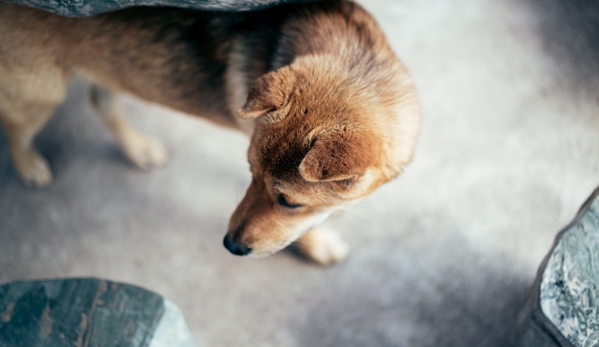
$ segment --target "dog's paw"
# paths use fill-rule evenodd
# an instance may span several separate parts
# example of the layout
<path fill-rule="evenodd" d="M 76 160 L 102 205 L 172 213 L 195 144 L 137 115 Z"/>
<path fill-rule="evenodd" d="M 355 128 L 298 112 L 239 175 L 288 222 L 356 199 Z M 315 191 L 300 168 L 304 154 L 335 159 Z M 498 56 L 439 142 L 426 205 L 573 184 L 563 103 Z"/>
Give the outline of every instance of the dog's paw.
<path fill-rule="evenodd" d="M 349 252 L 349 247 L 347 243 L 341 239 L 339 235 L 334 231 L 326 228 L 319 227 L 310 230 L 296 242 L 296 248 L 300 253 L 309 259 L 321 265 L 330 265 L 341 261 L 345 259 Z"/>
<path fill-rule="evenodd" d="M 39 188 L 48 186 L 53 181 L 52 173 L 48 164 L 47 161 L 33 150 L 32 150 L 15 157 L 15 163 L 18 171 L 24 183 L 31 187 L 37 187 Z"/>
<path fill-rule="evenodd" d="M 129 135 L 127 139 L 122 142 L 123 149 L 128 158 L 139 167 L 143 169 L 150 169 L 162 166 L 166 161 L 168 157 L 168 152 L 162 143 L 158 140 L 138 133 L 134 133 Z"/>

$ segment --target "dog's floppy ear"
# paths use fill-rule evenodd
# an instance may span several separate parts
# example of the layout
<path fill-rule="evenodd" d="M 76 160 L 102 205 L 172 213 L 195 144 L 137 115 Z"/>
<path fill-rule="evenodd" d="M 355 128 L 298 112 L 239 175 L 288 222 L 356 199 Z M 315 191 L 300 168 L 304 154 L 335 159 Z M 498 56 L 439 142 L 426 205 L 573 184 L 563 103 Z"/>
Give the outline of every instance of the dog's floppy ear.
<path fill-rule="evenodd" d="M 307 181 L 313 182 L 326 181 L 334 181 L 350 179 L 356 179 L 362 176 L 370 166 L 374 164 L 375 158 L 373 154 L 378 150 L 372 146 L 377 143 L 366 134 L 357 132 L 339 130 L 337 131 L 326 132 L 316 138 L 313 146 L 306 155 L 299 166 L 299 174 Z"/>
<path fill-rule="evenodd" d="M 289 67 L 285 67 L 278 70 L 267 73 L 254 82 L 249 91 L 245 105 L 239 109 L 238 113 L 241 119 L 252 119 L 274 111 L 280 110 L 287 105 L 293 86 L 295 80 L 295 76 Z"/>

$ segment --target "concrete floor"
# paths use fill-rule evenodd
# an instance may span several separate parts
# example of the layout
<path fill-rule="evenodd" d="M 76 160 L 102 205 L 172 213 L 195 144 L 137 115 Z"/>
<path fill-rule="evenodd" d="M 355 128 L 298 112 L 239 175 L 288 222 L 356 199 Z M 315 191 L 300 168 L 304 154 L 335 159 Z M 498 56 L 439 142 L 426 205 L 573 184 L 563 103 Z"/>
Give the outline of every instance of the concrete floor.
<path fill-rule="evenodd" d="M 325 222 L 340 231 L 353 248 L 348 261 L 326 269 L 307 263 L 286 251 L 260 261 L 232 256 L 222 246 L 227 220 L 250 181 L 245 152 L 248 142 L 242 135 L 130 98 L 123 99 L 131 119 L 141 129 L 164 140 L 172 156 L 166 168 L 144 173 L 128 163 L 88 106 L 86 81 L 76 80 L 70 88 L 70 96 L 38 138 L 38 146 L 50 162 L 57 179 L 51 187 L 42 190 L 28 189 L 18 180 L 10 162 L 5 135 L 0 135 L 0 281 L 75 276 L 94 276 L 140 285 L 166 296 L 182 308 L 198 346 L 315 347 L 340 346 L 514 346 L 513 325 L 540 263 L 558 230 L 567 223 L 599 182 L 599 87 L 598 6 L 591 0 L 369 1 L 365 4 L 380 22 L 395 49 L 413 75 L 422 105 L 423 125 L 415 160 L 404 174 L 352 208 Z"/>

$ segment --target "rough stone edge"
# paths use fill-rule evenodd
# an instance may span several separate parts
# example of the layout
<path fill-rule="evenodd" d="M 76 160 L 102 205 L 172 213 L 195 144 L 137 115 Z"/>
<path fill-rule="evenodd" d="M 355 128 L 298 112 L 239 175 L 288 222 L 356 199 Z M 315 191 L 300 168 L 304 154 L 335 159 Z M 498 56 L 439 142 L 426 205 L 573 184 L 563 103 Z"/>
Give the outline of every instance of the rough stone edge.
<path fill-rule="evenodd" d="M 154 331 L 152 339 L 148 347 L 169 347 L 173 346 L 184 347 L 197 347 L 189 330 L 189 327 L 182 312 L 178 306 L 169 300 L 163 297 L 164 306 L 165 308 L 164 313 L 157 325 L 156 329 Z"/>
<path fill-rule="evenodd" d="M 125 285 L 138 288 L 155 294 L 162 297 L 166 300 L 162 295 L 152 290 L 150 290 L 140 285 L 114 280 L 103 278 L 91 276 L 75 276 L 71 277 L 66 277 L 44 278 L 38 278 L 30 279 L 26 278 L 11 280 L 4 282 L 0 282 L 0 286 L 17 283 L 24 282 L 48 282 L 55 281 L 78 280 L 95 280 Z M 1 1 L 5 0 L 0 0 Z"/>
<path fill-rule="evenodd" d="M 554 249 L 565 233 L 578 224 L 589 208 L 599 195 L 599 186 L 584 203 L 573 220 L 563 228 L 558 233 L 548 253 L 542 262 L 537 272 L 537 275 L 531 289 L 528 300 L 519 314 L 516 326 L 516 333 L 518 344 L 523 347 L 529 347 L 526 342 L 536 337 L 531 336 L 531 328 L 535 330 L 537 336 L 546 342 L 542 345 L 535 345 L 534 347 L 556 346 L 565 347 L 575 347 L 558 329 L 543 312 L 540 306 L 540 284 L 548 262 L 552 255 Z"/>
<path fill-rule="evenodd" d="M 125 9 L 133 7 L 175 7 L 193 10 L 228 12 L 242 12 L 263 10 L 270 7 L 296 3 L 326 1 L 328 0 L 266 0 L 266 2 L 253 2 L 246 0 L 242 0 L 234 3 L 223 1 L 222 4 L 215 4 L 208 1 L 202 2 L 185 2 L 174 0 L 170 3 L 169 0 L 137 0 L 131 4 L 131 2 L 120 4 L 117 1 L 105 4 L 108 6 L 100 8 L 96 7 L 90 3 L 87 4 L 80 0 L 66 0 L 61 6 L 54 6 L 54 3 L 36 0 L 2 0 L 9 2 L 29 7 L 67 17 L 82 18 Z M 101 1 L 90 1 L 97 5 Z M 79 6 L 76 8 L 71 8 L 75 6 Z"/>

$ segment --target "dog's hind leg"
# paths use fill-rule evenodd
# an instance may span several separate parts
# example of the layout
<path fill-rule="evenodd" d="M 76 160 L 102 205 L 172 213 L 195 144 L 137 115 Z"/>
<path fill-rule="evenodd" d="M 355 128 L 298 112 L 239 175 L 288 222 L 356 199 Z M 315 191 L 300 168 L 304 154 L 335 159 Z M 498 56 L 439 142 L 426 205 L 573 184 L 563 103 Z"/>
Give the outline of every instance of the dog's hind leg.
<path fill-rule="evenodd" d="M 0 77 L 0 121 L 7 135 L 12 158 L 18 172 L 24 182 L 31 186 L 44 187 L 52 182 L 52 173 L 46 160 L 38 153 L 33 144 L 34 137 L 48 121 L 57 105 L 66 98 L 66 87 L 69 77 L 68 73 L 51 64 L 35 64 L 25 59 L 20 60 L 0 59 Z"/>
<path fill-rule="evenodd" d="M 15 109 L 8 109 L 5 107 L 0 108 L 0 120 L 6 132 L 13 161 L 20 176 L 25 183 L 30 186 L 44 187 L 51 183 L 52 179 L 52 174 L 47 162 L 37 151 L 33 145 L 33 140 L 35 136 L 39 131 L 47 122 L 52 114 L 56 104 L 27 104 Z"/>
<path fill-rule="evenodd" d="M 106 125 L 119 143 L 126 156 L 139 167 L 145 169 L 161 166 L 167 160 L 167 152 L 164 146 L 157 140 L 141 133 L 132 127 L 124 117 L 120 105 L 115 94 L 111 91 L 97 84 L 92 84 L 91 91 L 91 100 Z"/>

